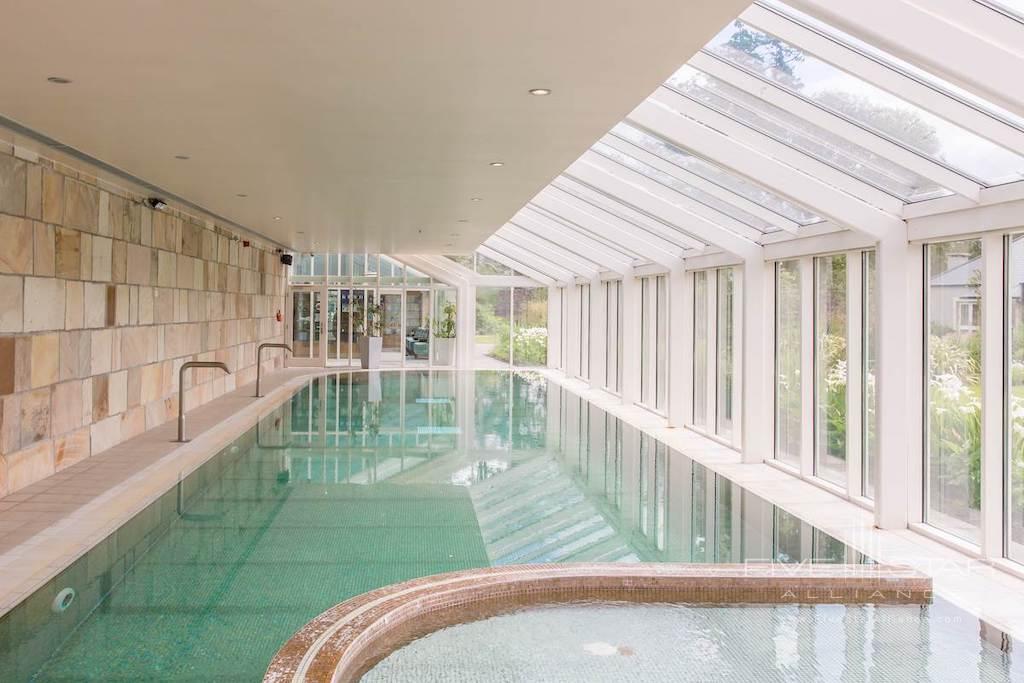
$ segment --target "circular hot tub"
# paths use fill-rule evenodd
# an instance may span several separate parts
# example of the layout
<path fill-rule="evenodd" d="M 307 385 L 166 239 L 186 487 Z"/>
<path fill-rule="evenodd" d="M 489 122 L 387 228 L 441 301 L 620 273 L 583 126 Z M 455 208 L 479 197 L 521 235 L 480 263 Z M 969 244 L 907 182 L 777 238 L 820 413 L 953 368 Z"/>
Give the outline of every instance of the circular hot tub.
<path fill-rule="evenodd" d="M 463 650 L 466 636 L 479 641 L 493 627 L 531 630 L 538 643 L 522 642 L 526 651 L 535 651 L 542 641 L 569 660 L 571 652 L 585 661 L 630 659 L 641 663 L 655 645 L 626 635 L 601 636 L 599 621 L 624 623 L 673 618 L 700 630 L 699 622 L 712 612 L 703 607 L 770 606 L 887 604 L 921 605 L 931 601 L 931 580 L 912 569 L 880 565 L 699 565 L 655 563 L 651 564 L 580 564 L 515 566 L 464 571 L 421 578 L 372 591 L 343 602 L 312 620 L 281 648 L 272 661 L 264 680 L 275 683 L 307 681 L 356 681 L 365 674 L 372 680 L 400 680 L 395 672 L 402 670 L 413 673 L 413 680 L 433 680 L 424 671 L 444 664 L 434 656 L 445 647 Z M 552 639 L 544 640 L 543 629 L 583 619 L 572 645 Z M 740 626 L 754 613 L 734 613 Z M 414 662 L 425 653 L 429 659 Z M 561 635 L 574 630 L 559 628 Z"/>

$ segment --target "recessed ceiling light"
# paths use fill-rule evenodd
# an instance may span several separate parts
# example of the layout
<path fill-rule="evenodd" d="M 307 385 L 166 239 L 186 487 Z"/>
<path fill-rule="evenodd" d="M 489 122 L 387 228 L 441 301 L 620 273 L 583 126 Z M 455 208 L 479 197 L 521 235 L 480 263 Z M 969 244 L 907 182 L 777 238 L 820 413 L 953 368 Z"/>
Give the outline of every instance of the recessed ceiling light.
<path fill-rule="evenodd" d="M 297 231 L 296 233 L 297 235 L 301 235 L 305 234 L 304 231 Z"/>
<path fill-rule="evenodd" d="M 248 195 L 244 193 L 240 193 L 236 194 L 236 197 L 243 198 L 249 197 L 248 196 Z"/>
<path fill-rule="evenodd" d="M 498 161 L 493 161 L 495 162 L 490 162 L 489 166 L 496 167 L 500 167 L 504 166 L 504 162 Z"/>
<path fill-rule="evenodd" d="M 478 197 L 472 197 L 470 200 L 474 202 L 478 202 L 482 201 L 482 198 Z"/>
<path fill-rule="evenodd" d="M 451 243 L 445 243 L 444 247 L 451 247 L 454 245 Z"/>
<path fill-rule="evenodd" d="M 529 94 L 536 96 L 545 96 L 550 95 L 552 91 L 547 88 L 535 88 L 529 90 Z"/>
<path fill-rule="evenodd" d="M 458 237 L 461 235 L 458 233 L 452 233 L 451 232 L 450 237 Z"/>
<path fill-rule="evenodd" d="M 68 78 L 56 76 L 51 76 L 47 78 L 48 82 L 55 84 L 70 84 L 72 81 Z"/>
<path fill-rule="evenodd" d="M 278 221 L 282 220 L 282 217 L 280 216 L 274 216 L 273 220 Z"/>
<path fill-rule="evenodd" d="M 460 219 L 456 222 L 461 223 L 467 223 L 470 221 L 467 219 Z"/>
<path fill-rule="evenodd" d="M 189 160 L 191 156 L 185 155 L 175 155 L 174 159 L 183 160 Z"/>

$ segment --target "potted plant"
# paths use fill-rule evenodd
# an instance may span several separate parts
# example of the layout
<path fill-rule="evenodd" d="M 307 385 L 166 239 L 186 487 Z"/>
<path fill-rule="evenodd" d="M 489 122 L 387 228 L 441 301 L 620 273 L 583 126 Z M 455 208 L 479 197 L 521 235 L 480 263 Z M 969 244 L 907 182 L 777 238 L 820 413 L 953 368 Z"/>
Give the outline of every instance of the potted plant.
<path fill-rule="evenodd" d="M 444 318 L 435 321 L 433 333 L 434 355 L 435 365 L 449 366 L 453 364 L 455 348 L 456 328 L 456 306 L 454 302 L 447 302 L 443 308 Z"/>
<path fill-rule="evenodd" d="M 359 350 L 362 369 L 375 369 L 380 367 L 380 363 L 382 347 L 382 309 L 380 304 L 376 303 L 368 306 L 365 311 L 365 316 L 361 316 L 357 329 L 364 332 L 359 340 Z"/>

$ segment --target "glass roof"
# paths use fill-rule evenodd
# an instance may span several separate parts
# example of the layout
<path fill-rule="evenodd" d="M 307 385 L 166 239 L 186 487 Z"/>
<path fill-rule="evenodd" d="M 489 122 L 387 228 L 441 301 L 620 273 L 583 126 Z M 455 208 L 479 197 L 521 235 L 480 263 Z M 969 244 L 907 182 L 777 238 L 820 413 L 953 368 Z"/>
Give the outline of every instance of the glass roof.
<path fill-rule="evenodd" d="M 981 4 L 988 5 L 1009 12 L 1019 19 L 1024 20 L 1024 0 L 982 0 Z"/>
<path fill-rule="evenodd" d="M 675 233 L 677 242 L 686 248 L 703 249 L 708 243 L 685 231 L 681 226 L 673 226 L 631 204 L 622 201 L 575 179 L 562 176 L 552 184 L 568 194 L 572 195 L 591 208 L 583 208 L 591 213 L 603 211 L 654 234 L 661 236 L 667 231 Z"/>
<path fill-rule="evenodd" d="M 592 151 L 635 171 L 671 189 L 742 223 L 761 234 L 778 231 L 779 228 L 730 204 L 715 197 L 674 176 L 655 168 L 644 162 L 609 146 L 600 141 L 591 147 Z M 744 233 L 748 238 L 750 233 Z"/>
<path fill-rule="evenodd" d="M 561 216 L 535 204 L 529 204 L 526 209 L 533 212 L 539 221 L 553 221 L 565 228 L 601 244 L 605 247 L 629 259 L 639 259 L 641 255 L 624 244 L 609 240 Z"/>
<path fill-rule="evenodd" d="M 915 201 L 949 195 L 951 192 L 909 170 L 889 161 L 854 143 L 790 113 L 756 96 L 689 66 L 684 66 L 666 82 L 667 86 L 677 92 L 828 164 L 882 190 L 907 201 Z"/>
<path fill-rule="evenodd" d="M 768 33 L 737 20 L 724 29 L 704 48 L 707 52 L 887 138 L 987 186 L 1003 184 L 1024 178 L 1024 158 L 844 71 Z"/>
<path fill-rule="evenodd" d="M 1020 128 L 1024 128 L 1024 117 L 1019 116 L 975 94 L 928 71 L 895 56 L 873 45 L 848 34 L 833 26 L 804 13 L 776 0 L 759 0 L 761 4 L 783 15 L 788 19 L 813 30 L 848 48 L 868 56 L 887 67 L 916 79 L 934 89 L 961 101 L 996 118 L 1000 119 Z M 1024 0 L 1019 0 L 1015 3 L 1024 13 Z"/>
<path fill-rule="evenodd" d="M 610 133 L 668 161 L 681 168 L 767 209 L 800 225 L 806 225 L 824 221 L 820 216 L 762 187 L 733 174 L 671 143 L 664 139 L 625 123 L 619 123 Z"/>

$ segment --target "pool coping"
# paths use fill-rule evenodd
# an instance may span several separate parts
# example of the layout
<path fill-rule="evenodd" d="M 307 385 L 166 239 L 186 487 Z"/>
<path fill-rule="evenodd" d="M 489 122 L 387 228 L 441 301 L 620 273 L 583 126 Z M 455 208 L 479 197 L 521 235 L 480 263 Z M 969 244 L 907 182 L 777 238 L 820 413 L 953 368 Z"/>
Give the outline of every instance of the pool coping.
<path fill-rule="evenodd" d="M 871 564 L 857 565 L 787 565 L 772 563 L 726 564 L 637 563 L 574 563 L 502 566 L 445 573 L 397 583 L 356 596 L 329 609 L 306 624 L 274 655 L 263 683 L 318 683 L 355 681 L 380 660 L 409 641 L 450 625 L 468 622 L 532 606 L 600 602 L 659 603 L 703 605 L 929 604 L 932 596 L 932 579 L 909 567 Z"/>
<path fill-rule="evenodd" d="M 54 523 L 19 544 L 0 554 L 0 570 L 6 577 L 0 585 L 0 619 L 5 615 L 170 490 L 181 480 L 199 468 L 251 428 L 313 377 L 340 372 L 358 371 L 357 368 L 299 368 L 284 368 L 264 378 L 263 387 L 275 380 L 279 383 L 259 398 L 253 397 L 254 383 L 243 386 L 191 412 L 216 411 L 220 400 L 250 398 L 250 402 L 203 431 L 195 433 L 191 440 L 173 447 L 153 462 L 115 484 Z M 174 440 L 176 425 L 173 419 L 88 460 L 98 460 L 143 447 L 147 443 L 165 446 Z M 194 424 L 200 421 L 194 415 L 189 421 Z"/>

